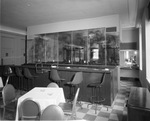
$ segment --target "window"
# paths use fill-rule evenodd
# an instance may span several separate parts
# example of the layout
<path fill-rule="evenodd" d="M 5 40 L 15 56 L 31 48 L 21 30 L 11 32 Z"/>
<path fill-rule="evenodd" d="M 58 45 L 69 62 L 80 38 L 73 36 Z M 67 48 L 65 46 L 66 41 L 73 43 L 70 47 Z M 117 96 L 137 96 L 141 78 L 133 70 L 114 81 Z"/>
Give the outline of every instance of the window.
<path fill-rule="evenodd" d="M 149 34 L 150 30 L 150 21 L 146 20 L 145 24 L 146 28 L 146 35 L 145 33 L 146 37 L 146 44 L 145 42 L 146 48 L 146 77 L 150 84 L 150 53 L 149 55 L 150 49 L 150 32 Z"/>

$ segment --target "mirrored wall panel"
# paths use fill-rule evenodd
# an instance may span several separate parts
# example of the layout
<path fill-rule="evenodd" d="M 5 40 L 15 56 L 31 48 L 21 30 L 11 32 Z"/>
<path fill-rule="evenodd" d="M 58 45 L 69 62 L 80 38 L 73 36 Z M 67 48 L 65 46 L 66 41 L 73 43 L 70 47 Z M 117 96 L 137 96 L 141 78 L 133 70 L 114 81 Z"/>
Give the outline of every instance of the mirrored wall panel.
<path fill-rule="evenodd" d="M 87 45 L 88 35 L 88 31 L 86 30 L 82 30 L 80 31 L 74 31 L 73 34 L 73 41 L 71 45 L 72 47 L 72 62 L 75 64 L 86 64 L 88 62 L 87 57 Z"/>
<path fill-rule="evenodd" d="M 63 32 L 53 33 L 47 33 L 43 34 L 35 35 L 31 38 L 27 40 L 27 63 L 46 62 L 51 62 L 67 64 L 75 64 L 96 65 L 119 65 L 119 41 L 120 43 L 119 37 L 119 33 L 117 32 L 106 32 L 106 28 L 92 28 L 94 29 L 80 30 Z"/>
<path fill-rule="evenodd" d="M 72 38 L 72 32 L 61 32 L 61 34 L 60 32 L 58 36 L 59 40 L 58 38 L 59 42 L 59 62 L 64 63 L 71 63 L 71 50 L 72 48 L 68 45 L 71 45 L 72 41 L 71 42 Z"/>
<path fill-rule="evenodd" d="M 89 61 L 90 64 L 96 64 L 105 65 L 105 57 L 106 51 L 105 53 L 106 47 L 105 32 L 105 28 L 99 28 L 97 29 L 90 29 L 88 33 L 89 41 L 89 46 L 88 44 L 89 49 L 87 50 L 91 51 L 89 53 L 90 60 Z"/>
<path fill-rule="evenodd" d="M 107 57 L 106 61 L 107 65 L 119 65 L 119 34 L 117 33 L 106 33 L 106 53 Z"/>

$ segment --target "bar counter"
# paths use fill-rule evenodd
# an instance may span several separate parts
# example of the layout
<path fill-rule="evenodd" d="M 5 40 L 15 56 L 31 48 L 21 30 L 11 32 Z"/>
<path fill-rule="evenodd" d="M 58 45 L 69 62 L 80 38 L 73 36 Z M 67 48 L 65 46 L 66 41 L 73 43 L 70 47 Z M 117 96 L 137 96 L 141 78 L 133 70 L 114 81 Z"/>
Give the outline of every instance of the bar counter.
<path fill-rule="evenodd" d="M 63 87 L 66 99 L 67 97 L 68 99 L 70 89 L 69 88 L 69 87 L 64 85 L 66 82 L 71 81 L 72 76 L 77 72 L 82 71 L 83 73 L 83 82 L 79 85 L 80 87 L 79 100 L 89 102 L 89 98 L 92 94 L 92 89 L 88 88 L 87 89 L 87 84 L 88 84 L 93 81 L 92 78 L 95 81 L 100 81 L 101 77 L 104 72 L 106 73 L 106 75 L 104 83 L 101 88 L 101 96 L 105 98 L 105 100 L 103 104 L 106 105 L 111 106 L 114 100 L 119 88 L 119 75 L 118 77 L 119 68 L 118 66 L 112 67 L 100 66 L 102 67 L 90 66 L 92 67 L 84 66 L 76 66 L 64 65 L 60 65 L 56 67 L 61 78 L 65 79 L 65 80 L 61 85 L 61 87 Z M 34 81 L 36 87 L 46 87 L 51 81 L 49 77 L 50 77 L 50 71 L 52 67 L 48 65 L 37 68 L 42 70 L 41 73 L 37 73 L 37 69 L 35 65 L 36 64 L 26 64 L 18 67 L 23 68 L 29 68 L 31 73 L 38 76 L 39 77 L 35 79 L 35 83 Z M 4 66 L 1 66 L 1 73 L 2 71 L 2 67 Z M 16 83 L 13 81 L 11 81 L 11 83 Z M 16 66 L 11 66 L 12 68 Z M 54 67 L 55 69 L 55 66 Z M 17 78 L 16 79 L 17 81 Z M 25 79 L 24 80 L 25 82 Z"/>

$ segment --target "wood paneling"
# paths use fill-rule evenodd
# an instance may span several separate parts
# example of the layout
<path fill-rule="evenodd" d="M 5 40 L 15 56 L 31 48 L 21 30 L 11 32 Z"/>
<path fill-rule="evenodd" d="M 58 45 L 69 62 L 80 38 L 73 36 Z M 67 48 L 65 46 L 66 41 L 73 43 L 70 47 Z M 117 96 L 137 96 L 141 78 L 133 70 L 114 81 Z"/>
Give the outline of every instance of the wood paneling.
<path fill-rule="evenodd" d="M 25 55 L 24 57 L 25 49 L 25 36 L 18 34 L 16 34 L 8 32 L 4 32 L 0 31 L 1 35 L 1 43 L 0 47 L 1 45 L 0 50 L 1 50 L 0 52 L 1 52 L 0 56 L 1 60 L 1 65 L 6 65 L 11 64 L 20 65 L 25 63 Z"/>
<path fill-rule="evenodd" d="M 137 50 L 137 43 L 135 42 L 132 42 L 128 43 L 120 43 L 120 50 L 128 50 L 132 49 Z"/>
<path fill-rule="evenodd" d="M 116 73 L 118 68 L 116 66 L 115 68 L 108 70 L 110 71 L 105 71 L 104 69 L 100 69 L 94 70 L 90 68 L 85 69 L 83 68 L 72 68 L 68 69 L 62 68 L 57 68 L 58 70 L 58 74 L 59 74 L 61 78 L 65 79 L 66 80 L 61 83 L 61 87 L 63 87 L 66 99 L 67 97 L 68 99 L 70 92 L 70 88 L 67 86 L 65 86 L 65 83 L 69 81 L 71 81 L 72 78 L 75 73 L 81 71 L 83 72 L 83 82 L 79 85 L 80 89 L 79 98 L 80 96 L 79 100 L 86 101 L 88 102 L 89 101 L 89 97 L 92 96 L 92 89 L 88 88 L 87 87 L 88 84 L 95 81 L 100 81 L 103 73 L 106 72 L 106 74 L 104 82 L 101 88 L 101 92 L 99 95 L 105 98 L 105 100 L 103 104 L 111 106 L 116 95 L 118 90 L 118 84 L 117 73 Z M 25 67 L 29 68 L 31 73 L 38 76 L 38 78 L 35 78 L 35 82 L 34 83 L 35 87 L 46 87 L 51 81 L 49 77 L 50 77 L 50 68 L 47 68 L 49 71 L 42 73 L 36 73 L 36 71 L 35 66 L 31 66 L 25 65 L 21 67 L 22 69 Z M 17 79 L 16 77 L 16 80 L 11 82 L 11 83 L 15 85 Z M 24 85 L 26 85 L 26 79 L 24 79 Z M 1 73 L 3 72 L 3 69 L 2 68 Z M 2 66 L 0 67 L 3 68 Z M 14 67 L 13 65 L 12 67 Z"/>

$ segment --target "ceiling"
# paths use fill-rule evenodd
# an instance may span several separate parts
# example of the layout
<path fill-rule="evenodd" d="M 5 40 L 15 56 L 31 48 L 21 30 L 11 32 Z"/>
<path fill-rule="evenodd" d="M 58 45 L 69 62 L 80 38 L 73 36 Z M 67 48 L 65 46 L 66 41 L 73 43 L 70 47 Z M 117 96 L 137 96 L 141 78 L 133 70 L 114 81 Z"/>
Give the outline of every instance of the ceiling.
<path fill-rule="evenodd" d="M 15 28 L 22 30 L 26 30 L 26 27 L 29 26 L 43 24 L 52 23 L 56 22 L 73 20 L 89 18 L 93 18 L 97 17 L 106 16 L 114 14 L 119 14 L 120 18 L 121 26 L 124 28 L 132 27 L 136 27 L 139 23 L 141 19 L 141 16 L 143 12 L 144 8 L 148 3 L 149 0 L 1 0 L 1 26 L 3 26 Z"/>

